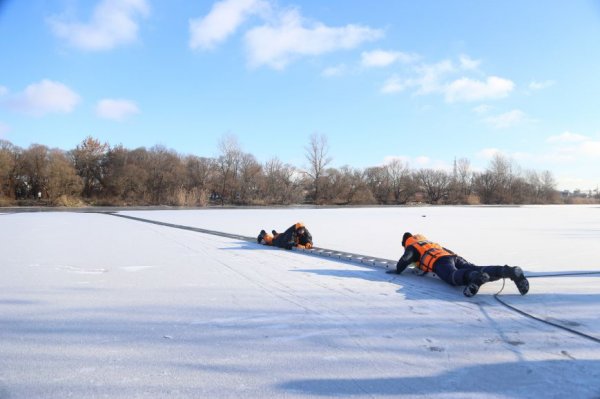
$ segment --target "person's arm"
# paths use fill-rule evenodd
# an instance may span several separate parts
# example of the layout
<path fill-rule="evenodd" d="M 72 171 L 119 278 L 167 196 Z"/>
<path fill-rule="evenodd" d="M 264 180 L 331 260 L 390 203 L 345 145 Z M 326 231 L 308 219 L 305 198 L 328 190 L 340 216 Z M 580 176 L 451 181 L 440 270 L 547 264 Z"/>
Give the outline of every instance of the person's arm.
<path fill-rule="evenodd" d="M 313 247 L 312 236 L 309 231 L 305 228 L 305 232 L 301 237 L 300 235 L 298 247 L 302 248 L 306 248 L 309 249 Z"/>
<path fill-rule="evenodd" d="M 403 272 L 410 264 L 419 260 L 419 253 L 416 249 L 411 246 L 407 247 L 404 253 L 397 263 L 396 270 L 390 270 L 386 273 L 394 273 L 399 274 Z"/>

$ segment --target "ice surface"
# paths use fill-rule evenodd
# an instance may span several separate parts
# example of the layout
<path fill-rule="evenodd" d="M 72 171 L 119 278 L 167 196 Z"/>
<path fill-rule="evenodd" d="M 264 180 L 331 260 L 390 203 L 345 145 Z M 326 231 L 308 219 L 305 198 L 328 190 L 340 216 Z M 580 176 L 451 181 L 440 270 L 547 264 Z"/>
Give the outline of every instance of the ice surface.
<path fill-rule="evenodd" d="M 519 397 L 594 398 L 600 396 L 600 344 L 510 311 L 492 297 L 502 286 L 501 282 L 489 283 L 473 298 L 464 298 L 461 290 L 434 279 L 425 279 L 407 273 L 394 278 L 378 269 L 261 246 L 251 243 L 99 214 L 55 212 L 0 215 L 0 398 L 116 398 L 355 397 L 512 398 Z M 521 264 L 528 273 L 581 271 L 600 272 L 600 208 L 592 206 L 550 206 L 546 207 L 456 207 L 300 209 L 247 209 L 123 212 L 134 216 L 251 236 L 264 228 L 282 230 L 299 220 L 305 221 L 318 246 L 394 259 L 401 255 L 400 239 L 404 231 L 421 232 L 479 264 Z M 508 303 L 541 318 L 600 338 L 600 274 L 582 276 L 532 278 L 530 294 L 522 297 L 510 281 L 500 295 Z"/>

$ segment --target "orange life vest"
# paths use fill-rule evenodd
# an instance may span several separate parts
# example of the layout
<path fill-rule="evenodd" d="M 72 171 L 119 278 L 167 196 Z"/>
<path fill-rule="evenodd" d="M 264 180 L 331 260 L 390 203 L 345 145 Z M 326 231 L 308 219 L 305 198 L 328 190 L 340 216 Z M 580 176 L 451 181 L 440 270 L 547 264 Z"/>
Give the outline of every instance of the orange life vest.
<path fill-rule="evenodd" d="M 445 249 L 439 244 L 429 241 L 424 235 L 417 234 L 410 237 L 408 237 L 405 243 L 405 248 L 411 246 L 419 252 L 420 256 L 420 260 L 416 264 L 418 268 L 426 272 L 432 272 L 434 264 L 440 257 L 454 255 L 453 253 Z"/>
<path fill-rule="evenodd" d="M 273 245 L 272 242 L 274 237 L 273 236 L 273 235 L 267 233 L 267 234 L 264 235 L 262 239 L 264 240 L 264 245 L 269 245 L 269 246 Z"/>

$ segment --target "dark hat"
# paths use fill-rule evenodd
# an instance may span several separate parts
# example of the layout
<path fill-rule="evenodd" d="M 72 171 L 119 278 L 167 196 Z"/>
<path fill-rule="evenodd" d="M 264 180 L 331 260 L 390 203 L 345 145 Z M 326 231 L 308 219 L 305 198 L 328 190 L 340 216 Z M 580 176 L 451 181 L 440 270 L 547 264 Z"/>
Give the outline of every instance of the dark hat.
<path fill-rule="evenodd" d="M 412 234 L 409 232 L 405 232 L 402 238 L 402 246 L 405 247 L 406 240 L 410 237 L 412 237 Z"/>

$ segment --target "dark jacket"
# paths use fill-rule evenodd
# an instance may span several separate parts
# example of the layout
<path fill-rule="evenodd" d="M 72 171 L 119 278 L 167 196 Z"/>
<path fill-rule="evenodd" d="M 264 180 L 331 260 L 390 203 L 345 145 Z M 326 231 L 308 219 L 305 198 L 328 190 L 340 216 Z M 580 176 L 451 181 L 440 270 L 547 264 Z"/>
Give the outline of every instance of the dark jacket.
<path fill-rule="evenodd" d="M 297 225 L 293 225 L 284 232 L 277 235 L 273 238 L 272 245 L 276 246 L 281 248 L 290 249 L 295 246 L 301 245 L 305 245 L 309 243 L 312 245 L 312 236 L 308 230 L 304 226 L 304 234 L 301 235 L 297 233 L 296 226 Z"/>

